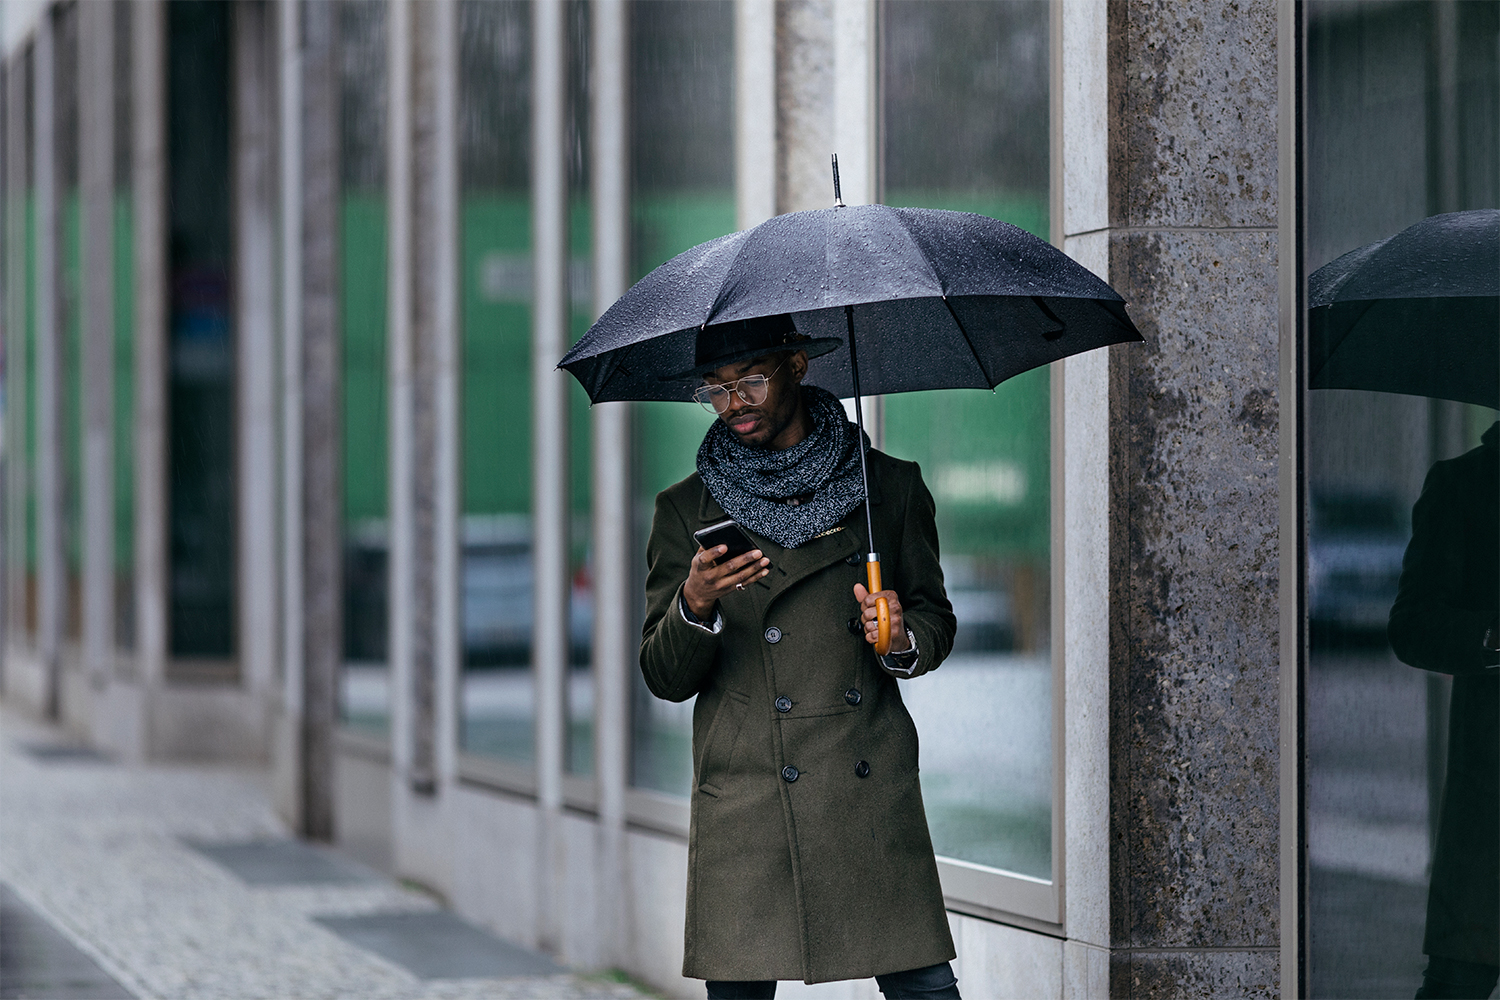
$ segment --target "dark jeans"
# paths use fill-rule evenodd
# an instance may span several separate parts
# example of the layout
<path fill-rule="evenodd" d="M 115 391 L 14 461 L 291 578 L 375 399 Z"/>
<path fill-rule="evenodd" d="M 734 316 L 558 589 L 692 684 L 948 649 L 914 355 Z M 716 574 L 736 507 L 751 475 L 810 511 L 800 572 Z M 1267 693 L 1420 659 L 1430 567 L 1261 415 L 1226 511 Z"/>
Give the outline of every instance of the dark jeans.
<path fill-rule="evenodd" d="M 948 962 L 937 965 L 874 977 L 882 993 L 889 1000 L 960 1000 L 957 981 Z M 776 989 L 776 980 L 759 981 L 707 981 L 707 1000 L 774 1000 Z"/>
<path fill-rule="evenodd" d="M 1487 1000 L 1493 990 L 1500 975 L 1500 967 L 1430 955 L 1428 967 L 1424 972 L 1424 981 L 1416 996 L 1416 1000 Z"/>

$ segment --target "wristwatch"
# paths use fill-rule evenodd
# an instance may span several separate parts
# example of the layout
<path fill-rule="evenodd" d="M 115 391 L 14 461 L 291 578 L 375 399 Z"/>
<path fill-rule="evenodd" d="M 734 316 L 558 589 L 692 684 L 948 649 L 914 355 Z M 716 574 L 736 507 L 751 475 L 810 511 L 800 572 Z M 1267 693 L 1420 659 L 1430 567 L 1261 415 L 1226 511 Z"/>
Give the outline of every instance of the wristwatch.
<path fill-rule="evenodd" d="M 908 638 L 909 648 L 905 651 L 889 653 L 882 657 L 884 664 L 887 668 L 898 670 L 909 673 L 915 666 L 919 654 L 914 633 L 908 628 L 904 630 Z"/>

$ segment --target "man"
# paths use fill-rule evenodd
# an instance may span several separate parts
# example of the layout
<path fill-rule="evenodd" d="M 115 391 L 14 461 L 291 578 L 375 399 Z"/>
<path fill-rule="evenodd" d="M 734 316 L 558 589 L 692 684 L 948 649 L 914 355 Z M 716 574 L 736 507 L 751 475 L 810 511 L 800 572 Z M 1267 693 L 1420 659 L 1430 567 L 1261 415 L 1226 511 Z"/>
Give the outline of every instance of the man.
<path fill-rule="evenodd" d="M 1489 997 L 1500 975 L 1500 676 L 1497 672 L 1496 631 L 1500 592 L 1500 426 L 1497 422 L 1482 435 L 1480 447 L 1431 467 L 1412 514 L 1413 535 L 1404 557 L 1397 597 L 1389 616 L 1388 633 L 1395 654 L 1409 665 L 1453 676 L 1445 786 L 1431 872 L 1423 951 L 1429 958 L 1418 1000 Z"/>
<path fill-rule="evenodd" d="M 933 502 L 916 465 L 869 451 L 870 501 L 888 590 L 868 595 L 862 582 L 866 540 L 858 433 L 830 392 L 801 384 L 811 357 L 841 346 L 839 340 L 799 338 L 788 316 L 707 327 L 698 337 L 695 369 L 704 382 L 695 396 L 718 415 L 698 452 L 698 472 L 658 495 L 648 552 L 647 612 L 640 658 L 647 685 L 656 696 L 678 702 L 696 695 L 684 976 L 708 980 L 708 997 L 772 997 L 779 978 L 817 982 L 875 976 L 886 997 L 959 997 L 949 962 L 955 957 L 921 797 L 915 729 L 894 680 L 935 670 L 950 650 L 956 626 L 940 572 Z M 700 550 L 692 532 L 733 517 L 757 548 L 725 560 L 726 546 Z M 886 658 L 875 655 L 877 596 L 889 601 L 892 643 Z"/>

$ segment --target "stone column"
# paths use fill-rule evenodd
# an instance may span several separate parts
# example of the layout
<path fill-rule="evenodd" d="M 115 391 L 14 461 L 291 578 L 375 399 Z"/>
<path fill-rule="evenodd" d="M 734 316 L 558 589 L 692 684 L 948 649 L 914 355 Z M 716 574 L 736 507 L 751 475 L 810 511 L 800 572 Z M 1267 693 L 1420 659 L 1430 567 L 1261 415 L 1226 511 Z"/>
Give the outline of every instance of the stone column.
<path fill-rule="evenodd" d="M 449 834 L 442 788 L 456 773 L 459 647 L 458 310 L 457 29 L 455 4 L 398 2 L 389 7 L 389 273 L 391 590 L 390 647 L 395 863 L 399 870 L 445 891 L 452 884 L 445 844 Z"/>
<path fill-rule="evenodd" d="M 64 545 L 63 367 L 64 351 L 61 315 L 60 180 L 57 92 L 57 16 L 50 7 L 39 19 L 34 49 L 33 150 L 36 200 L 35 219 L 36 438 L 35 449 L 37 476 L 36 510 L 38 575 L 38 653 L 42 675 L 41 703 L 45 716 L 58 719 L 61 707 L 61 645 L 66 613 L 66 571 Z"/>
<path fill-rule="evenodd" d="M 235 241 L 236 410 L 237 483 L 240 526 L 237 557 L 237 620 L 243 684 L 260 699 L 273 697 L 279 650 L 279 569 L 277 499 L 277 345 L 276 90 L 276 22 L 273 4 L 260 0 L 233 5 L 235 135 L 233 148 Z"/>
<path fill-rule="evenodd" d="M 157 687 L 165 676 L 167 656 L 167 495 L 166 462 L 167 288 L 165 99 L 166 40 L 164 0 L 137 0 L 132 19 L 132 147 L 134 294 L 134 419 L 135 477 L 134 494 L 136 678 L 147 688 Z"/>
<path fill-rule="evenodd" d="M 81 490 L 83 511 L 82 624 L 83 667 L 93 689 L 103 688 L 111 672 L 114 649 L 114 462 L 113 450 L 114 386 L 114 29 L 115 9 L 113 4 L 84 4 L 79 7 L 80 188 L 83 207 L 82 244 L 83 289 L 82 372 L 83 471 Z"/>
<path fill-rule="evenodd" d="M 566 5 L 554 3 L 532 6 L 531 176 L 533 283 L 532 328 L 532 518 L 533 614 L 532 671 L 535 690 L 535 752 L 539 809 L 538 858 L 539 944 L 554 955 L 562 951 L 562 915 L 566 908 L 561 843 L 563 789 L 567 736 L 567 685 L 569 669 L 569 550 L 568 375 L 554 367 L 569 343 L 568 150 L 567 113 L 568 107 Z"/>
<path fill-rule="evenodd" d="M 1212 16 L 1187 17 L 1177 4 L 1130 0 L 1107 7 L 1107 148 L 1107 247 L 1109 280 L 1128 302 L 1146 343 L 1112 348 L 1109 353 L 1110 527 L 1110 994 L 1123 996 L 1272 995 L 1279 991 L 1278 777 L 1278 339 L 1277 6 L 1269 0 L 1213 7 Z"/>
<path fill-rule="evenodd" d="M 301 329 L 299 361 L 301 420 L 301 544 L 300 548 L 302 685 L 300 751 L 302 766 L 302 833 L 324 841 L 333 837 L 333 740 L 337 719 L 337 686 L 342 657 L 342 519 L 340 411 L 339 131 L 338 8 L 332 0 L 310 0 L 302 7 L 301 170 Z"/>
<path fill-rule="evenodd" d="M 19 50 L 6 63 L 5 113 L 6 365 L 6 448 L 5 471 L 6 507 L 6 621 L 4 674 L 7 688 L 13 683 L 17 654 L 32 642 L 29 611 L 30 591 L 28 567 L 27 506 L 32 476 L 26 446 L 30 413 L 26 375 L 28 360 L 26 329 L 27 301 L 33 290 L 26 286 L 26 213 L 30 190 L 25 131 L 27 86 L 25 57 Z"/>
<path fill-rule="evenodd" d="M 599 962 L 605 965 L 625 965 L 631 952 L 625 822 L 630 752 L 630 695 L 637 661 L 628 598 L 639 586 L 634 577 L 630 481 L 631 447 L 631 404 L 616 401 L 592 406 L 592 528 L 594 595 L 593 669 L 595 682 L 595 771 L 599 810 Z M 595 3 L 591 16 L 591 204 L 593 216 L 593 308 L 596 318 L 627 290 L 629 283 L 629 7 L 621 0 Z"/>

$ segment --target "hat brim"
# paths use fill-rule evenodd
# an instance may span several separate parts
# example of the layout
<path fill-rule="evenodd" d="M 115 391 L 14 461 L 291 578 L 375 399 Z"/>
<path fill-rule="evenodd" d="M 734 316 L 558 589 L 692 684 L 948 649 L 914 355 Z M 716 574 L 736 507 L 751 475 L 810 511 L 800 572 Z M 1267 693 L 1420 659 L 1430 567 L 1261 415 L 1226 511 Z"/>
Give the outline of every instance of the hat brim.
<path fill-rule="evenodd" d="M 696 366 L 691 369 L 676 374 L 661 377 L 661 381 L 686 381 L 703 375 L 718 368 L 752 358 L 781 353 L 805 352 L 810 360 L 829 353 L 843 345 L 843 340 L 835 337 L 821 337 L 798 341 L 774 347 L 759 347 L 730 354 Z"/>

